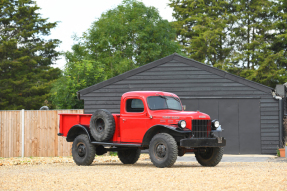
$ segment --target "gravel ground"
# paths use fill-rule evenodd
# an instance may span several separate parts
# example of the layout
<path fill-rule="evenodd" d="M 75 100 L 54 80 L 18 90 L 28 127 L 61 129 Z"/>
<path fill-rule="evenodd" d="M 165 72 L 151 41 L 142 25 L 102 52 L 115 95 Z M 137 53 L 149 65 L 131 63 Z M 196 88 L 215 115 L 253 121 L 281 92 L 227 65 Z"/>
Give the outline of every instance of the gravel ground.
<path fill-rule="evenodd" d="M 202 167 L 196 162 L 176 162 L 172 168 L 166 168 L 162 169 L 154 167 L 151 162 L 146 160 L 149 156 L 146 154 L 142 154 L 140 159 L 135 165 L 125 165 L 121 164 L 116 156 L 97 157 L 91 166 L 78 166 L 74 164 L 71 157 L 35 158 L 0 158 L 0 190 L 287 190 L 287 159 L 275 158 L 268 162 L 228 162 L 220 163 L 215 167 Z"/>

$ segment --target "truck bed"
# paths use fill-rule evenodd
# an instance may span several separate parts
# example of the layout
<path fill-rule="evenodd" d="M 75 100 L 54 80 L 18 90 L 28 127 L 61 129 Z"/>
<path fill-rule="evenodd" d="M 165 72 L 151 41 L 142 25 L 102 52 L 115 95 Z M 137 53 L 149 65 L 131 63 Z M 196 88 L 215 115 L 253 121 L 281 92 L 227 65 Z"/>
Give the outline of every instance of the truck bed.
<path fill-rule="evenodd" d="M 60 115 L 59 128 L 59 132 L 62 136 L 67 137 L 67 135 L 70 129 L 75 125 L 83 125 L 89 127 L 90 125 L 90 120 L 92 116 L 92 114 L 77 114 L 65 113 L 63 114 L 58 114 Z M 118 137 L 120 137 L 120 134 L 118 126 L 120 114 L 112 114 L 115 120 L 115 125 L 116 127 L 114 135 L 111 141 L 118 141 Z"/>

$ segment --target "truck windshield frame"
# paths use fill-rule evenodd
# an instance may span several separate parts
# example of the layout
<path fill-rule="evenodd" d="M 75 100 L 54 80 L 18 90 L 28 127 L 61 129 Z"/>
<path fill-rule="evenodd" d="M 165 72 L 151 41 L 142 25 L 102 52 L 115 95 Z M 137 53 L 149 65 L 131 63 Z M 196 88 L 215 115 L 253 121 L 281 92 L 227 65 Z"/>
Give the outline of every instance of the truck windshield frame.
<path fill-rule="evenodd" d="M 172 96 L 167 96 L 159 95 L 157 96 L 151 96 L 147 97 L 147 101 L 149 109 L 152 110 L 173 110 L 182 111 L 182 106 L 180 101 L 179 98 Z"/>

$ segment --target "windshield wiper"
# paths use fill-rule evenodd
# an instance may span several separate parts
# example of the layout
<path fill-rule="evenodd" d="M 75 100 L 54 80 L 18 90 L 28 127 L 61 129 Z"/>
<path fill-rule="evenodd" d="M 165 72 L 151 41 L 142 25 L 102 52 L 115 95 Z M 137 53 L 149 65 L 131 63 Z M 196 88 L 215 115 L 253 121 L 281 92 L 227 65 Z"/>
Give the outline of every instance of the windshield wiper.
<path fill-rule="evenodd" d="M 167 99 L 165 96 L 159 94 L 155 94 L 162 98 Z"/>
<path fill-rule="evenodd" d="M 176 96 L 171 95 L 175 100 L 180 101 L 179 98 L 175 97 Z"/>

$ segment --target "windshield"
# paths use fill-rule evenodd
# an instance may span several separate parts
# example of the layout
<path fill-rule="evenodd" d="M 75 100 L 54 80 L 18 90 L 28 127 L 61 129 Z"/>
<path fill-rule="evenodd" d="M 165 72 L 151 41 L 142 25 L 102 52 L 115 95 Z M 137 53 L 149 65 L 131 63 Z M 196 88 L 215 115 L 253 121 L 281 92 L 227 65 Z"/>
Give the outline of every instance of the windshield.
<path fill-rule="evenodd" d="M 165 109 L 178 110 L 182 111 L 182 107 L 180 102 L 178 98 L 174 97 L 165 96 L 159 95 L 161 96 L 151 96 L 147 98 L 147 102 L 148 102 L 149 109 L 154 110 L 161 110 Z"/>

